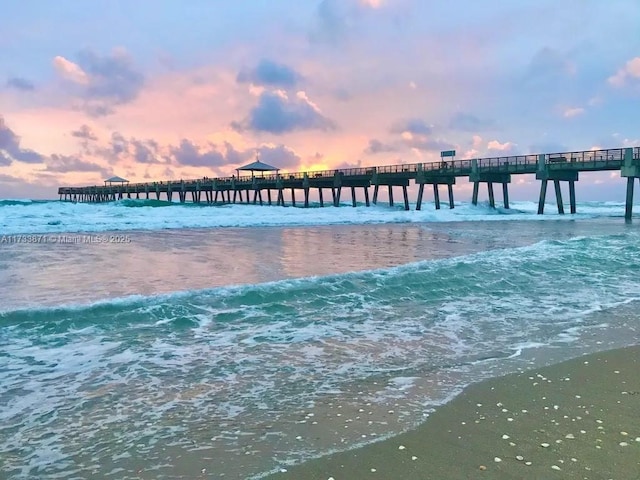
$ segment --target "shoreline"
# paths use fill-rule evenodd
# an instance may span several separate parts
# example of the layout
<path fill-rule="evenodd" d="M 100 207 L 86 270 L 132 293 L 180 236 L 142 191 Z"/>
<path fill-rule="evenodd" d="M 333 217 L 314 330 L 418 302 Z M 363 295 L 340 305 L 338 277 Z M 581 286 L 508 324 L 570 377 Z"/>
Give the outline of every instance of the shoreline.
<path fill-rule="evenodd" d="M 264 477 L 270 479 L 340 480 L 345 479 L 456 479 L 479 478 L 504 479 L 523 478 L 568 479 L 640 478 L 640 345 L 586 355 L 549 366 L 479 382 L 468 387 L 452 401 L 436 410 L 425 423 L 415 429 L 376 443 L 310 460 Z"/>

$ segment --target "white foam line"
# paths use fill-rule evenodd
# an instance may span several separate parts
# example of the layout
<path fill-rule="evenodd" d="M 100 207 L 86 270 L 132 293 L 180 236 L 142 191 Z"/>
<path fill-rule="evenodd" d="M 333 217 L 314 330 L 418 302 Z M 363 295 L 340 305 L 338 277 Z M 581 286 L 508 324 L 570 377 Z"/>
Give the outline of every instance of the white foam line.
<path fill-rule="evenodd" d="M 138 206 L 130 208 L 136 201 L 130 201 L 123 203 L 91 204 L 75 204 L 67 202 L 36 202 L 17 205 L 0 205 L 0 230 L 4 234 L 92 232 L 196 228 L 325 225 L 397 223 L 421 223 L 475 221 L 570 221 L 600 217 L 617 217 L 623 215 L 622 207 L 617 203 L 592 204 L 578 204 L 578 214 L 562 216 L 549 211 L 546 215 L 536 215 L 537 204 L 533 202 L 512 202 L 512 209 L 492 209 L 486 203 L 476 206 L 463 202 L 456 204 L 456 209 L 431 210 L 427 208 L 416 212 L 414 205 L 410 211 L 381 205 L 369 207 L 345 205 L 339 208 L 332 207 L 312 208 L 271 207 L 235 204 L 222 207 L 185 205 L 175 204 L 164 207 Z"/>

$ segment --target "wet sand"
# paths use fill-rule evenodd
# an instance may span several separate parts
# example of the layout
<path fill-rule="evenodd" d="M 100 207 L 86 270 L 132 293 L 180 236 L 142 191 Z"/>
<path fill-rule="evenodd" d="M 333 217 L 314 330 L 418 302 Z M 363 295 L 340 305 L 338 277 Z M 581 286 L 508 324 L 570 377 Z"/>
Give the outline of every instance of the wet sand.
<path fill-rule="evenodd" d="M 640 479 L 640 346 L 588 355 L 556 365 L 487 381 L 471 386 L 453 401 L 438 410 L 419 428 L 392 438 L 354 450 L 338 453 L 291 467 L 267 478 L 274 479 L 335 480 L 384 479 Z"/>

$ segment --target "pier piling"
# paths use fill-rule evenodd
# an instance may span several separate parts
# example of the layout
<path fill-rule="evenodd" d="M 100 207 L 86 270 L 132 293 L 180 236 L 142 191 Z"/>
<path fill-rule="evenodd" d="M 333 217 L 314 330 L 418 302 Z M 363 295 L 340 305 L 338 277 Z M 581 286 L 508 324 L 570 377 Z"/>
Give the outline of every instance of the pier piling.
<path fill-rule="evenodd" d="M 180 203 L 201 203 L 203 190 L 206 204 L 263 203 L 262 191 L 266 189 L 269 206 L 273 204 L 271 189 L 277 193 L 276 205 L 285 206 L 284 189 L 291 189 L 291 204 L 296 206 L 296 190 L 302 189 L 304 196 L 304 207 L 310 207 L 310 190 L 317 187 L 320 205 L 324 207 L 324 188 L 331 188 L 333 206 L 339 206 L 342 186 L 351 188 L 351 205 L 358 206 L 357 188 L 362 186 L 366 206 L 370 205 L 368 187 L 374 186 L 372 203 L 377 205 L 380 186 L 387 186 L 389 194 L 389 205 L 394 206 L 394 187 L 401 187 L 405 210 L 409 209 L 408 188 L 412 179 L 417 188 L 416 210 L 421 210 L 425 184 L 433 185 L 435 209 L 441 209 L 440 185 L 447 185 L 449 207 L 454 208 L 453 185 L 458 177 L 466 177 L 473 187 L 472 203 L 477 206 L 480 183 L 486 183 L 491 208 L 496 206 L 494 183 L 502 184 L 504 207 L 509 208 L 508 186 L 512 175 L 533 174 L 541 181 L 538 214 L 544 212 L 548 181 L 553 180 L 558 213 L 565 213 L 560 182 L 568 182 L 570 212 L 576 214 L 576 200 L 575 183 L 580 172 L 619 171 L 621 176 L 627 178 L 625 217 L 628 221 L 632 217 L 635 178 L 640 178 L 640 147 L 528 155 L 421 163 L 349 168 L 317 172 L 279 173 L 257 177 L 239 176 L 125 184 L 81 187 L 59 187 L 58 192 L 60 201 L 99 203 L 127 199 L 155 198 L 160 201 L 165 194 L 167 202 L 173 202 L 173 194 L 177 192 Z"/>

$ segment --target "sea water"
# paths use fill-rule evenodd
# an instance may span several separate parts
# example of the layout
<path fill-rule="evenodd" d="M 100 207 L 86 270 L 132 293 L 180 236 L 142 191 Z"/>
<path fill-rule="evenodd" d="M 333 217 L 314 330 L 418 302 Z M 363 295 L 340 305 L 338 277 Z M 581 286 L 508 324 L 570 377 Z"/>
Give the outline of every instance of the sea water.
<path fill-rule="evenodd" d="M 0 477 L 13 479 L 50 478 L 251 478 L 311 457 L 385 438 L 427 420 L 429 414 L 472 382 L 601 350 L 638 342 L 637 308 L 640 297 L 640 234 L 635 225 L 623 223 L 623 205 L 612 203 L 578 204 L 579 215 L 536 215 L 534 203 L 515 203 L 510 210 L 460 204 L 453 210 L 404 211 L 387 207 L 291 208 L 242 205 L 211 207 L 128 200 L 111 204 L 91 205 L 54 202 L 0 201 Z"/>

